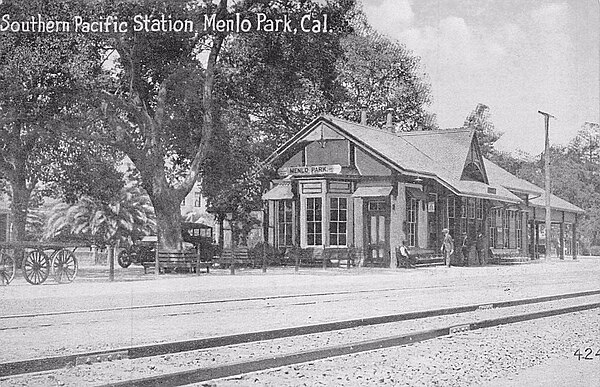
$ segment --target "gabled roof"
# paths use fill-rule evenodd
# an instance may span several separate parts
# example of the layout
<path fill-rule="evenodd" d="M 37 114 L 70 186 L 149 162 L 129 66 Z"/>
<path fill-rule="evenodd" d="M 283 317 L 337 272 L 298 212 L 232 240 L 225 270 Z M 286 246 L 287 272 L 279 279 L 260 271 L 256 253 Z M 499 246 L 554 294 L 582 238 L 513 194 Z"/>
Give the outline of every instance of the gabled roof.
<path fill-rule="evenodd" d="M 519 178 L 489 160 L 484 158 L 484 163 L 490 183 L 504 186 L 506 188 L 512 191 L 536 195 L 541 195 L 544 191 L 543 189 L 525 180 Z"/>
<path fill-rule="evenodd" d="M 579 213 L 585 213 L 585 211 L 579 207 L 572 204 L 554 195 L 550 195 L 550 204 L 552 209 L 570 212 Z M 541 208 L 545 207 L 545 194 L 542 190 L 541 196 L 529 200 L 530 204 L 535 207 Z"/>
<path fill-rule="evenodd" d="M 487 159 L 483 159 L 485 171 L 489 184 L 468 180 L 461 180 L 464 166 L 474 138 L 474 130 L 462 128 L 441 130 L 393 133 L 385 130 L 330 116 L 322 116 L 315 119 L 283 145 L 267 159 L 265 163 L 270 163 L 312 131 L 320 122 L 329 125 L 332 129 L 350 140 L 365 151 L 392 168 L 402 173 L 413 174 L 432 178 L 459 195 L 480 197 L 515 203 L 523 201 L 512 192 L 541 196 L 529 201 L 535 206 L 543 206 L 543 189 L 513 175 Z M 554 209 L 583 213 L 582 209 L 552 195 L 551 204 Z"/>
<path fill-rule="evenodd" d="M 356 141 L 382 155 L 394 166 L 401 171 L 408 171 L 436 178 L 439 182 L 458 194 L 477 197 L 483 197 L 515 203 L 519 203 L 522 200 L 500 185 L 492 185 L 496 192 L 495 194 L 488 192 L 488 185 L 480 182 L 460 180 L 465 162 L 473 139 L 473 131 L 468 129 L 456 129 L 444 130 L 394 133 L 379 129 L 332 117 L 326 117 L 326 119 L 340 129 L 351 135 Z"/>

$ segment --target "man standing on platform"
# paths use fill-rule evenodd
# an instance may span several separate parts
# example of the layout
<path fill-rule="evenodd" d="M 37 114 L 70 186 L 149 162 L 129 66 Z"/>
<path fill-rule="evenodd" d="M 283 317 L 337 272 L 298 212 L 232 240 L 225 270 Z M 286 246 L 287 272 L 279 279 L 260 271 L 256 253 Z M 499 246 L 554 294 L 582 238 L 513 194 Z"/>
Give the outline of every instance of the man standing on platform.
<path fill-rule="evenodd" d="M 444 257 L 446 266 L 450 268 L 451 262 L 451 255 L 453 254 L 454 250 L 454 242 L 450 234 L 449 233 L 449 229 L 445 228 L 442 231 L 443 235 L 443 239 L 441 249 L 441 251 Z"/>
<path fill-rule="evenodd" d="M 484 255 L 486 250 L 485 243 L 485 237 L 482 232 L 483 231 L 479 230 L 476 239 L 476 247 L 478 264 L 482 266 L 485 262 L 485 258 Z"/>

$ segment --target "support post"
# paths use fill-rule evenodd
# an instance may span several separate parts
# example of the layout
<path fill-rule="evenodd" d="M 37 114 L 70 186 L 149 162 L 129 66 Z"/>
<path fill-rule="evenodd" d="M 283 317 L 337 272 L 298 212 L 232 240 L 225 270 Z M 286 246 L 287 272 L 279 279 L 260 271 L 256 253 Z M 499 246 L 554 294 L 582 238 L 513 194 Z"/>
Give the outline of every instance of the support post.
<path fill-rule="evenodd" d="M 576 236 L 577 228 L 577 214 L 575 214 L 575 220 L 572 226 L 572 252 L 573 260 L 577 260 L 577 240 Z"/>
<path fill-rule="evenodd" d="M 551 195 L 550 168 L 549 123 L 549 117 L 556 118 L 548 113 L 540 111 L 537 112 L 544 116 L 545 128 L 545 151 L 544 155 L 545 173 L 545 218 L 546 238 L 545 242 L 546 248 L 546 259 L 550 259 L 551 241 L 551 212 L 550 195 Z"/>
<path fill-rule="evenodd" d="M 564 253 L 565 249 L 564 238 L 564 220 L 565 216 L 564 215 L 564 210 L 562 213 L 562 221 L 560 224 L 560 229 L 559 236 L 560 240 L 559 247 L 560 249 L 559 254 L 559 258 L 564 261 Z"/>

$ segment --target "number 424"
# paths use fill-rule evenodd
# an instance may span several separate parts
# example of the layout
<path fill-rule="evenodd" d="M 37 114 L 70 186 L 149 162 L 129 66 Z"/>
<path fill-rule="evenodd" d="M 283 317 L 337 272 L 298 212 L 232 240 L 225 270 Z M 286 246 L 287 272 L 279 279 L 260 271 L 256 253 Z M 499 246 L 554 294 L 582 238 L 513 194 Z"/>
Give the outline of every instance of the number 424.
<path fill-rule="evenodd" d="M 574 356 L 579 360 L 593 360 L 596 358 L 600 358 L 600 348 L 594 355 L 594 350 L 591 348 L 585 348 L 582 352 L 579 348 L 575 351 Z"/>

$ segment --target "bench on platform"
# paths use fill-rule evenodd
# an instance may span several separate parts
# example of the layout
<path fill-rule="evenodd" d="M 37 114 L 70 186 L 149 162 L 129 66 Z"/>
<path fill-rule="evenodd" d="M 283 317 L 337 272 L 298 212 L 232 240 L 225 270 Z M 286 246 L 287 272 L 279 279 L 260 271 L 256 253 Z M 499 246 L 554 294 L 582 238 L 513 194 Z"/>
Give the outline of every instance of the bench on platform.
<path fill-rule="evenodd" d="M 444 265 L 445 264 L 444 257 L 438 254 L 436 254 L 436 250 L 428 249 L 409 249 L 409 258 L 407 259 L 400 254 L 400 249 L 398 246 L 396 249 L 396 258 L 398 256 L 400 267 L 410 268 L 408 267 L 424 267 L 431 266 Z"/>
<path fill-rule="evenodd" d="M 500 264 L 503 260 L 515 258 L 522 256 L 521 252 L 517 249 L 508 249 L 490 248 L 489 250 L 490 256 L 489 261 L 493 263 Z"/>
<path fill-rule="evenodd" d="M 325 248 L 323 251 L 323 257 L 324 267 L 328 266 L 344 268 L 348 269 L 356 266 L 360 259 L 360 250 L 352 247 L 346 248 Z"/>
<path fill-rule="evenodd" d="M 169 270 L 179 270 L 184 269 L 190 272 L 199 272 L 199 269 L 204 268 L 208 274 L 213 261 L 204 259 L 195 251 L 159 251 L 158 258 L 159 272 L 165 272 Z M 152 261 L 148 262 L 142 262 L 146 274 L 148 268 L 155 268 L 156 263 Z"/>
<path fill-rule="evenodd" d="M 246 267 L 250 267 L 254 268 L 256 263 L 254 259 L 250 253 L 249 255 L 249 249 L 246 247 L 238 247 L 234 249 L 229 248 L 227 249 L 223 249 L 218 261 L 220 267 L 227 267 L 231 266 L 233 255 L 233 260 L 236 266 Z"/>

